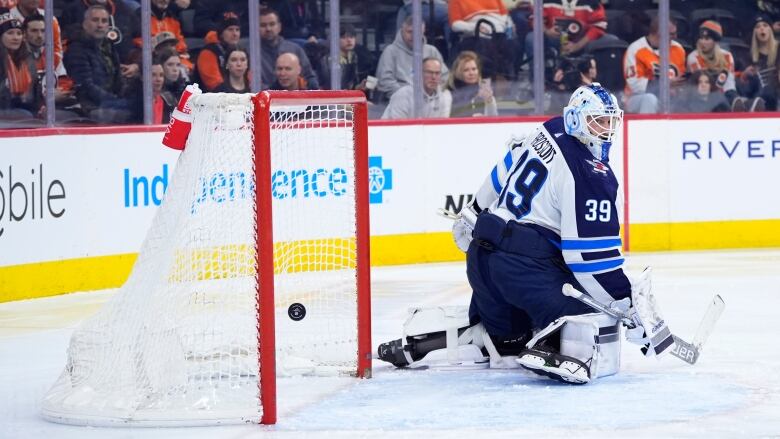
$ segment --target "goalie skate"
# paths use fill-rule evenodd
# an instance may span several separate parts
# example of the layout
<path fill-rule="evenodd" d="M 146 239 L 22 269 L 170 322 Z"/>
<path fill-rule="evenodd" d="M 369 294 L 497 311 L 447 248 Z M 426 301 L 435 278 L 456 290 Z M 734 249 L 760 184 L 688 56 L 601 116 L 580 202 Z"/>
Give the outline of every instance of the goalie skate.
<path fill-rule="evenodd" d="M 521 366 L 535 373 L 563 382 L 577 384 L 587 384 L 590 380 L 590 370 L 586 364 L 574 358 L 557 353 L 538 349 L 527 349 L 520 354 L 516 360 Z"/>

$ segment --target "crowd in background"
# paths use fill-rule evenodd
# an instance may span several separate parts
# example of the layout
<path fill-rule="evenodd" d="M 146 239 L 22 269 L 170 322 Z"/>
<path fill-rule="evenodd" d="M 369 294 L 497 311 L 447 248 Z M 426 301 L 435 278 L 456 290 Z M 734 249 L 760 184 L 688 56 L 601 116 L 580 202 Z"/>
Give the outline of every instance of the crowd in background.
<path fill-rule="evenodd" d="M 330 55 L 325 0 L 260 0 L 259 21 L 261 89 L 284 90 L 328 89 L 331 85 L 331 63 L 338 57 L 341 89 L 363 90 L 371 102 L 369 114 L 374 118 L 461 117 L 529 114 L 533 109 L 533 0 L 422 0 L 422 108 L 415 107 L 413 38 L 415 33 L 411 0 L 343 1 L 337 55 Z M 671 0 L 668 26 L 662 26 L 657 14 L 657 0 L 543 0 L 544 113 L 558 113 L 576 86 L 598 81 L 619 95 L 628 113 L 658 113 L 660 76 L 666 74 L 671 84 L 671 112 L 777 111 L 779 46 L 774 32 L 780 32 L 780 0 Z M 141 7 L 137 0 L 54 0 L 55 17 L 52 21 L 56 119 L 59 124 L 122 124 L 143 122 Z M 152 123 L 165 123 L 185 86 L 196 81 L 207 92 L 244 93 L 251 91 L 248 0 L 151 0 L 152 66 Z M 42 0 L 0 0 L 0 127 L 20 127 L 42 121 L 45 111 L 45 20 Z M 660 72 L 659 46 L 663 27 L 670 31 L 669 72 Z"/>

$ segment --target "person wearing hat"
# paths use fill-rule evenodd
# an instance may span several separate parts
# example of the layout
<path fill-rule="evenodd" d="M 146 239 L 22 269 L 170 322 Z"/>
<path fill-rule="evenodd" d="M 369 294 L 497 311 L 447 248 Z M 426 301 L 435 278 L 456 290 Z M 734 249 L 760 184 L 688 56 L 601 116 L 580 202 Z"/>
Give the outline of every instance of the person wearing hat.
<path fill-rule="evenodd" d="M 153 46 L 156 50 L 158 44 L 175 40 L 175 47 L 180 56 L 182 64 L 187 70 L 187 75 L 191 72 L 194 66 L 190 59 L 187 46 L 181 28 L 181 23 L 172 9 L 171 0 L 151 0 L 151 9 L 150 32 L 153 39 Z M 134 38 L 134 43 L 138 48 L 142 47 L 142 37 Z"/>
<path fill-rule="evenodd" d="M 121 64 L 117 47 L 106 37 L 109 31 L 110 13 L 105 5 L 95 4 L 88 7 L 84 15 L 81 38 L 70 43 L 64 57 L 65 66 L 76 87 L 76 94 L 84 114 L 99 123 L 112 124 L 140 121 L 141 106 L 139 89 L 140 81 L 138 77 L 130 75 L 128 65 Z"/>
<path fill-rule="evenodd" d="M 742 109 L 745 104 L 742 98 L 734 105 L 739 96 L 736 90 L 734 57 L 730 52 L 720 47 L 719 42 L 722 38 L 723 32 L 721 25 L 715 20 L 706 20 L 700 24 L 695 49 L 687 56 L 687 65 L 690 72 L 696 72 L 702 70 L 706 71 L 710 78 L 714 80 L 713 86 L 717 92 L 724 94 L 730 104 L 736 109 Z"/>
<path fill-rule="evenodd" d="M 778 89 L 778 50 L 779 45 L 773 33 L 771 19 L 762 13 L 753 18 L 753 30 L 751 38 L 751 64 L 744 69 L 736 86 L 739 94 L 748 98 L 761 98 L 764 102 L 766 110 L 773 111 L 777 109 Z"/>
<path fill-rule="evenodd" d="M 2 8 L 0 14 L 0 119 L 14 119 L 31 117 L 38 112 L 42 103 L 42 97 L 36 91 L 41 89 L 38 85 L 35 64 L 23 40 L 22 23 L 10 13 L 8 9 Z"/>
<path fill-rule="evenodd" d="M 197 81 L 205 91 L 211 92 L 217 89 L 224 81 L 223 71 L 222 66 L 225 65 L 227 53 L 238 47 L 241 36 L 241 30 L 239 17 L 230 11 L 223 14 L 223 18 L 215 32 L 209 32 L 205 39 L 207 44 L 200 52 L 197 59 Z"/>

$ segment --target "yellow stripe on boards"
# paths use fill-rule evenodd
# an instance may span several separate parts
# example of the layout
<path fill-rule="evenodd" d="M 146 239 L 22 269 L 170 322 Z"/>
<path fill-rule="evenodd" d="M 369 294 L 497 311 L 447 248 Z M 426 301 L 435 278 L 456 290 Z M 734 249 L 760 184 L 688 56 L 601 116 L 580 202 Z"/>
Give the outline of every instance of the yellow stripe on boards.
<path fill-rule="evenodd" d="M 85 291 L 119 287 L 126 281 L 138 254 L 115 255 L 0 267 L 0 302 L 50 296 L 77 291 Z M 754 220 L 750 221 L 699 222 L 667 224 L 630 224 L 630 251 L 696 250 L 711 249 L 770 247 L 780 247 L 780 220 Z M 455 246 L 450 232 L 375 236 L 371 237 L 371 266 L 377 266 L 464 260 L 464 254 Z M 313 271 L 324 265 L 332 267 L 354 267 L 351 255 L 354 251 L 354 241 L 349 239 L 315 240 L 274 244 L 277 261 L 293 252 L 299 255 L 290 259 L 288 264 L 277 268 L 277 272 Z M 199 279 L 222 278 L 226 272 L 225 258 L 220 259 L 219 254 L 237 258 L 244 263 L 246 275 L 250 274 L 252 265 L 251 256 L 247 246 L 236 246 L 230 252 L 214 249 L 202 250 L 192 253 L 190 258 L 182 258 L 178 262 L 199 269 Z M 318 259 L 304 256 L 307 249 L 326 244 L 330 246 L 338 245 L 342 250 Z M 304 247 L 303 253 L 296 251 Z"/>
<path fill-rule="evenodd" d="M 86 291 L 119 287 L 124 283 L 137 257 L 137 253 L 73 259 L 0 267 L 0 302 L 43 297 L 78 291 Z"/>
<path fill-rule="evenodd" d="M 705 222 L 630 224 L 629 243 L 631 251 L 663 251 L 721 249 L 780 247 L 780 220 L 747 220 L 743 221 L 727 221 Z"/>
<path fill-rule="evenodd" d="M 465 255 L 456 247 L 451 232 L 437 232 L 431 233 L 375 236 L 371 237 L 371 266 L 378 266 L 435 262 L 460 261 L 465 260 Z"/>

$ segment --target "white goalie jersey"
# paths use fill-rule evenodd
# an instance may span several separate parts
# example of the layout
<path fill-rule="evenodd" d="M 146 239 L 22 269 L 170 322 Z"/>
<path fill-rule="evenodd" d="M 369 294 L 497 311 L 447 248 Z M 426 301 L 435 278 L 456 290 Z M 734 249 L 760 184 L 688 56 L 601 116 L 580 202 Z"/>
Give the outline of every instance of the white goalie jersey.
<path fill-rule="evenodd" d="M 624 261 L 621 250 L 619 199 L 618 183 L 608 162 L 595 159 L 589 151 L 573 137 L 565 133 L 562 117 L 549 120 L 523 140 L 512 142 L 506 155 L 492 170 L 476 195 L 477 204 L 506 221 L 514 221 L 531 225 L 561 249 L 566 264 L 589 294 L 604 303 L 630 296 L 631 286 L 622 269 Z"/>

